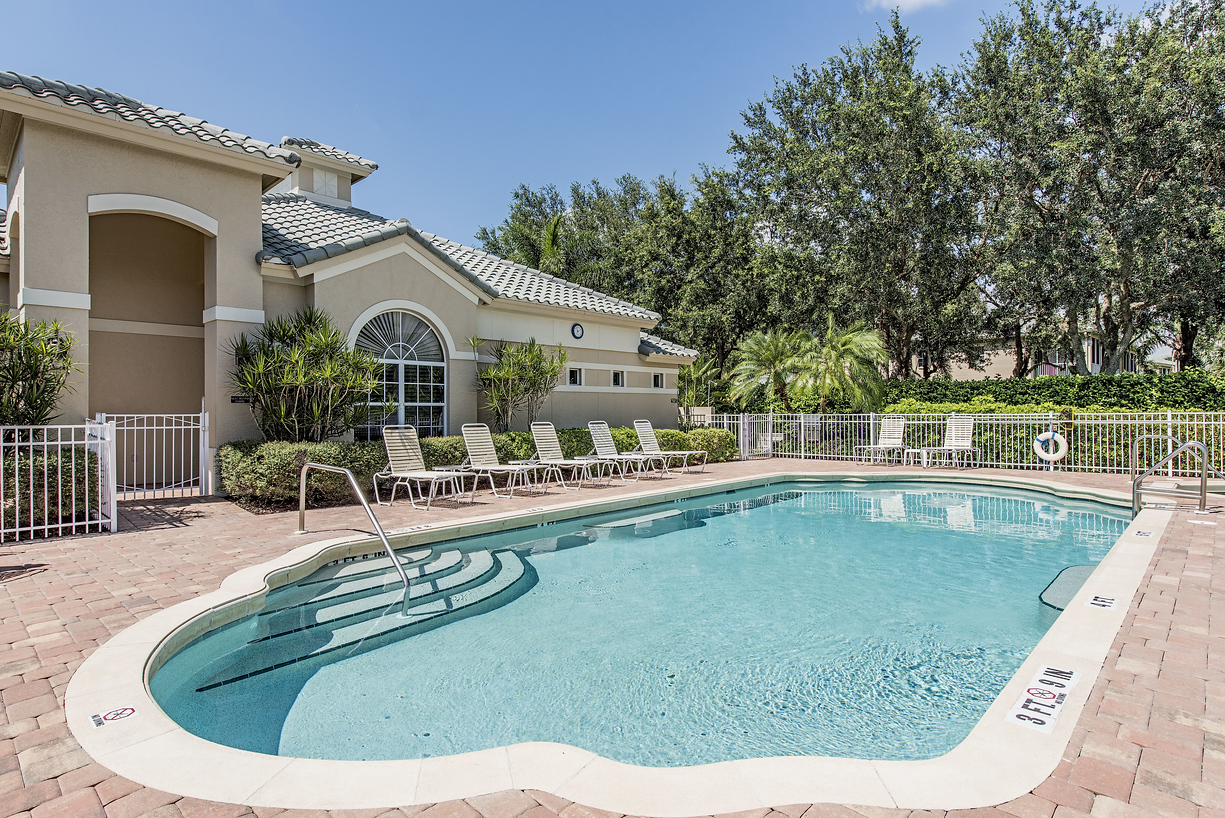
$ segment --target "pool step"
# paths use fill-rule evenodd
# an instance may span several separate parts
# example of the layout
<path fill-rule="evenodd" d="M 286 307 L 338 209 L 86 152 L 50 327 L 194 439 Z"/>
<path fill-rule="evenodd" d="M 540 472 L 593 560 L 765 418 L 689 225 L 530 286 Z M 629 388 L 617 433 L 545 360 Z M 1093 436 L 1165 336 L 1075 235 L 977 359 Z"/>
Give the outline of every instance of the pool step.
<path fill-rule="evenodd" d="M 375 553 L 366 558 L 325 566 L 298 583 L 298 587 L 305 587 L 338 580 L 355 578 L 367 574 L 384 572 L 391 568 L 390 562 L 384 553 Z M 396 552 L 402 565 L 407 568 L 430 562 L 439 557 L 440 553 L 429 547 L 410 551 Z"/>
<path fill-rule="evenodd" d="M 385 558 L 380 569 L 362 571 L 330 580 L 316 580 L 300 586 L 292 592 L 276 599 L 275 606 L 260 612 L 259 617 L 271 617 L 286 611 L 301 611 L 303 606 L 313 606 L 356 595 L 374 593 L 394 584 L 396 589 L 402 590 L 403 585 L 399 578 L 390 568 L 390 564 Z M 429 560 L 420 560 L 406 566 L 405 571 L 411 583 L 419 583 L 458 571 L 463 567 L 463 554 L 457 550 L 448 550 Z M 326 583 L 331 583 L 331 588 L 320 588 Z"/>
<path fill-rule="evenodd" d="M 348 619 L 367 619 L 381 615 L 391 608 L 401 610 L 404 593 L 403 585 L 393 573 L 394 583 L 385 580 L 371 592 L 359 595 L 345 594 L 317 605 L 311 603 L 284 611 L 278 616 L 261 623 L 262 635 L 252 642 L 264 642 L 295 632 L 333 624 Z M 438 596 L 454 593 L 485 581 L 498 571 L 496 562 L 490 552 L 480 551 L 467 556 L 455 552 L 461 559 L 459 570 L 446 572 L 442 577 L 432 574 L 410 586 L 409 606 L 415 605 Z"/>
<path fill-rule="evenodd" d="M 470 554 L 462 571 L 412 586 L 408 614 L 401 614 L 402 587 L 392 592 L 341 602 L 334 606 L 321 608 L 316 613 L 317 620 L 305 626 L 253 638 L 237 655 L 238 659 L 196 690 L 204 691 L 344 649 L 352 655 L 504 605 L 529 590 L 536 582 L 535 571 L 512 551 L 482 552 Z"/>

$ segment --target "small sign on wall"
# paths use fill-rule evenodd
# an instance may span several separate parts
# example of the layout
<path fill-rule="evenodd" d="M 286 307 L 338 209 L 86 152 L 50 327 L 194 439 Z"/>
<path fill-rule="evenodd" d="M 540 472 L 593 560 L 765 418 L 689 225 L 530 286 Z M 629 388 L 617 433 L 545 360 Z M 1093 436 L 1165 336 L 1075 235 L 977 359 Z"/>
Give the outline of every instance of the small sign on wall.
<path fill-rule="evenodd" d="M 242 395 L 230 396 L 230 404 L 250 404 L 251 400 L 250 396 Z"/>

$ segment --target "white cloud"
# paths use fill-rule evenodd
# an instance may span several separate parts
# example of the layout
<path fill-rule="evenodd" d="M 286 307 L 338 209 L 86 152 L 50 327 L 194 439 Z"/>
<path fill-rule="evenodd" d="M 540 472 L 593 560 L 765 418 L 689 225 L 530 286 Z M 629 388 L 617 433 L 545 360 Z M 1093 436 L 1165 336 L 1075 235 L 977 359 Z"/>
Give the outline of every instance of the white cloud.
<path fill-rule="evenodd" d="M 901 13 L 913 12 L 924 8 L 943 5 L 947 0 L 862 0 L 861 6 L 866 10 L 876 8 L 890 10 L 897 7 Z"/>

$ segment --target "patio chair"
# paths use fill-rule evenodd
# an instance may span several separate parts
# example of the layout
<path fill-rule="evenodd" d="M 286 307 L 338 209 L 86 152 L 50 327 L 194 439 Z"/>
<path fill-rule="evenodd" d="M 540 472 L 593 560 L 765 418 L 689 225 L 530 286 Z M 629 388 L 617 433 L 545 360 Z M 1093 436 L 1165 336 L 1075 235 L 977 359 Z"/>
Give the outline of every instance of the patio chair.
<path fill-rule="evenodd" d="M 584 480 L 595 484 L 596 479 L 591 471 L 594 467 L 598 475 L 601 471 L 602 462 L 586 458 L 580 459 L 567 459 L 563 454 L 555 428 L 551 422 L 533 422 L 530 427 L 537 451 L 535 461 L 543 467 L 543 479 L 547 481 L 551 475 L 555 475 L 557 481 L 563 488 L 572 489 L 580 488 Z M 563 470 L 570 469 L 571 478 L 577 485 L 567 486 Z"/>
<path fill-rule="evenodd" d="M 373 480 L 376 502 L 380 505 L 393 505 L 396 491 L 401 485 L 406 488 L 413 508 L 419 508 L 413 494 L 413 486 L 416 486 L 418 496 L 425 501 L 425 509 L 429 509 L 439 486 L 450 486 L 452 494 L 457 502 L 462 492 L 460 487 L 462 479 L 469 476 L 476 477 L 472 473 L 452 470 L 430 470 L 425 466 L 416 429 L 412 426 L 387 426 L 382 429 L 383 439 L 389 462 L 385 468 L 373 476 Z M 384 503 L 379 496 L 379 479 L 392 481 L 389 501 Z M 421 486 L 429 483 L 429 495 L 425 495 Z"/>
<path fill-rule="evenodd" d="M 975 417 L 966 415 L 950 415 L 947 421 L 943 446 L 935 447 L 907 448 L 904 453 L 904 464 L 912 464 L 918 456 L 924 468 L 930 467 L 932 456 L 943 456 L 946 463 L 951 461 L 953 465 L 963 469 L 969 462 L 969 458 L 972 453 L 976 465 L 979 457 L 979 449 L 972 444 Z"/>
<path fill-rule="evenodd" d="M 682 472 L 687 472 L 689 468 L 689 460 L 701 456 L 701 468 L 703 472 L 707 459 L 707 452 L 703 450 L 667 451 L 662 450 L 652 424 L 647 420 L 636 420 L 634 424 L 639 440 L 639 448 L 643 453 L 661 456 L 664 460 L 664 469 L 668 471 L 667 460 L 680 460 Z"/>
<path fill-rule="evenodd" d="M 495 474 L 503 474 L 508 476 L 508 496 L 512 497 L 517 482 L 528 488 L 530 479 L 539 466 L 525 463 L 503 464 L 499 461 L 489 429 L 485 424 L 463 424 L 462 432 L 468 456 L 463 466 L 471 473 L 475 475 L 472 492 L 472 501 L 474 501 L 477 484 L 482 476 L 489 480 L 491 490 L 495 497 L 505 496 L 498 493 L 493 479 Z"/>
<path fill-rule="evenodd" d="M 618 471 L 623 481 L 627 480 L 628 471 L 632 466 L 637 481 L 645 469 L 652 463 L 664 461 L 660 456 L 641 453 L 622 453 L 618 452 L 607 423 L 603 421 L 591 421 L 588 425 L 595 449 L 586 457 L 609 464 L 611 471 Z"/>
<path fill-rule="evenodd" d="M 904 416 L 885 416 L 881 420 L 877 443 L 868 445 L 860 445 L 855 447 L 856 459 L 873 463 L 882 462 L 887 456 L 891 462 L 896 458 L 900 459 L 905 449 L 903 438 L 906 422 Z"/>

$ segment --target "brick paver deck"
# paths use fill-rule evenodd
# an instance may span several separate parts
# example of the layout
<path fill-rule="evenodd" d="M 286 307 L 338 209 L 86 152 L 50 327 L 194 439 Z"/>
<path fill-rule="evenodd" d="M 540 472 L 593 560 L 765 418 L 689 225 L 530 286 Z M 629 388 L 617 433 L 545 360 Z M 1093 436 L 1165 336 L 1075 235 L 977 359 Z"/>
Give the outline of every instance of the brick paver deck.
<path fill-rule="evenodd" d="M 293 536 L 293 514 L 253 515 L 224 500 L 180 500 L 125 504 L 122 530 L 116 534 L 0 545 L 0 818 L 16 815 L 34 818 L 236 818 L 242 816 L 381 818 L 617 818 L 539 791 L 511 791 L 435 805 L 332 812 L 272 809 L 206 802 L 142 787 L 94 763 L 66 730 L 63 693 L 74 670 L 99 644 L 151 612 L 218 587 L 223 578 L 239 568 L 264 561 L 306 541 L 337 537 L 363 520 L 356 507 L 308 512 L 311 535 Z M 1178 816 L 1225 817 L 1225 620 L 1213 619 L 1225 607 L 1225 527 L 1191 522 L 1225 520 L 1219 507 L 1207 518 L 1178 512 L 1163 537 L 1057 770 L 1029 795 L 995 807 L 944 813 L 835 805 L 785 805 L 739 814 L 743 818 L 843 818 L 911 816 L 1046 818 Z M 574 493 L 549 495 L 480 502 L 474 509 L 438 508 L 428 513 L 402 506 L 378 511 L 386 528 L 573 500 Z M 710 474 L 674 478 L 670 487 L 712 476 L 735 477 L 782 471 L 842 471 L 846 464 L 776 460 L 711 466 Z M 1056 479 L 1076 485 L 1127 489 L 1125 478 L 1106 475 L 1056 475 Z M 634 485 L 584 490 L 585 497 L 607 497 L 643 488 Z"/>

